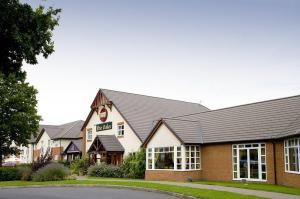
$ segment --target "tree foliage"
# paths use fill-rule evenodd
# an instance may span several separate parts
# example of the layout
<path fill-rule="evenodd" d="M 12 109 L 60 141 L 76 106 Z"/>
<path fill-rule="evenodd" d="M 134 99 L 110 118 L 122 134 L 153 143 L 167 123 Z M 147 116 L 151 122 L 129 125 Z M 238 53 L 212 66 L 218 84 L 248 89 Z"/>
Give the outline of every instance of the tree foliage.
<path fill-rule="evenodd" d="M 41 118 L 37 113 L 37 101 L 36 96 L 37 90 L 24 81 L 18 81 L 13 73 L 7 77 L 0 73 L 0 137 L 0 165 L 1 163 L 2 155 L 7 156 L 5 155 L 15 154 L 19 153 L 16 147 L 11 147 L 12 143 L 17 146 L 26 145 L 33 134 L 38 130 L 39 126 L 39 122 Z"/>
<path fill-rule="evenodd" d="M 52 32 L 58 24 L 59 17 L 57 16 L 61 9 L 54 9 L 51 7 L 46 10 L 43 6 L 39 6 L 35 11 L 30 5 L 20 3 L 19 0 L 1 0 L 0 3 L 0 71 L 6 76 L 12 73 L 16 74 L 18 78 L 25 79 L 25 72 L 21 69 L 23 61 L 29 64 L 37 64 L 37 55 L 42 55 L 46 58 L 52 53 L 54 52 L 54 43 L 52 40 Z"/>
<path fill-rule="evenodd" d="M 60 9 L 55 9 L 51 7 L 46 9 L 42 6 L 34 9 L 28 4 L 22 3 L 18 0 L 1 0 L 0 3 L 0 167 L 2 164 L 2 158 L 7 155 L 19 153 L 17 147 L 10 147 L 14 144 L 18 146 L 27 144 L 29 138 L 38 131 L 40 118 L 37 113 L 37 100 L 36 98 L 37 90 L 25 82 L 26 74 L 22 69 L 22 64 L 25 62 L 29 64 L 37 64 L 37 56 L 41 55 L 46 58 L 54 51 L 54 43 L 52 40 L 52 33 L 54 29 L 58 24 Z"/>

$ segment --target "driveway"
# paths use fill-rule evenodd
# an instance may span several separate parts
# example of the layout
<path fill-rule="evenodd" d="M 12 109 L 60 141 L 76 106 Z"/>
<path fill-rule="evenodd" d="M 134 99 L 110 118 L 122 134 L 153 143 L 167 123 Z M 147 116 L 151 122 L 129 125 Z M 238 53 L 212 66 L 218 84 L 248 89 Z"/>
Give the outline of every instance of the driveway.
<path fill-rule="evenodd" d="M 152 198 L 159 199 L 177 199 L 177 197 L 171 196 L 164 194 L 144 191 L 125 189 L 106 188 L 100 187 L 44 187 L 42 188 L 24 188 L 4 189 L 0 189 L 0 199 L 142 199 L 154 199 Z"/>

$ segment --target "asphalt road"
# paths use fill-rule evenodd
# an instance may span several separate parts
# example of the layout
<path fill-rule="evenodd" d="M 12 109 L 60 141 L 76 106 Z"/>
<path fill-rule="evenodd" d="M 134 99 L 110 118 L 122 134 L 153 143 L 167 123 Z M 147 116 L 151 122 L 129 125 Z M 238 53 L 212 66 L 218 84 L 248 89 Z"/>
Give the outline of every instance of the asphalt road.
<path fill-rule="evenodd" d="M 176 199 L 176 197 L 158 193 L 137 190 L 123 189 L 106 188 L 100 187 L 50 187 L 46 188 L 27 188 L 5 189 L 0 189 L 0 199 Z"/>

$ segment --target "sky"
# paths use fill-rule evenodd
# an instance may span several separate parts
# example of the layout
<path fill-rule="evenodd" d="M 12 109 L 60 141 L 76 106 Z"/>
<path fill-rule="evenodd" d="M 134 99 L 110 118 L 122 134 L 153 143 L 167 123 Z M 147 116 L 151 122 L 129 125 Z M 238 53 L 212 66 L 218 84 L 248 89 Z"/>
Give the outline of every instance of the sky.
<path fill-rule="evenodd" d="M 38 90 L 38 111 L 43 119 L 42 124 L 60 124 L 80 119 L 85 120 L 90 110 L 90 106 L 99 88 L 103 88 L 199 103 L 211 109 L 215 109 L 300 94 L 300 0 L 105 0 L 90 0 L 86 1 L 78 0 L 21 0 L 35 7 L 40 4 L 62 9 L 60 16 L 60 24 L 54 32 L 55 52 L 46 59 L 39 57 L 39 63 L 33 66 L 25 64 L 24 68 L 27 72 L 28 81 Z"/>

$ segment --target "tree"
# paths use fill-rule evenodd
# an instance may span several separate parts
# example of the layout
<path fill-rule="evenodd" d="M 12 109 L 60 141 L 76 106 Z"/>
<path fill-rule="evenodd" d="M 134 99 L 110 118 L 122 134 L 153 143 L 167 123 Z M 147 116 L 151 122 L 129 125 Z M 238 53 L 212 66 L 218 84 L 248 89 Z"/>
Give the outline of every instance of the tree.
<path fill-rule="evenodd" d="M 15 147 L 10 147 L 14 143 L 16 146 L 27 145 L 31 135 L 36 133 L 39 127 L 39 122 L 41 118 L 37 113 L 37 100 L 36 98 L 37 90 L 24 81 L 18 81 L 16 77 L 12 74 L 5 78 L 3 74 L 0 74 L 0 138 L 0 166 L 2 162 L 2 156 L 13 154 L 17 154 L 19 150 Z"/>
<path fill-rule="evenodd" d="M 51 7 L 46 11 L 43 6 L 39 6 L 35 11 L 30 5 L 20 3 L 19 0 L 1 0 L 0 3 L 0 71 L 6 76 L 12 73 L 15 73 L 18 79 L 25 79 L 26 75 L 24 71 L 21 68 L 24 61 L 29 64 L 37 64 L 37 55 L 42 55 L 46 58 L 52 53 L 54 52 L 54 42 L 51 40 L 52 36 L 52 32 L 58 24 L 60 9 L 54 9 Z"/>
<path fill-rule="evenodd" d="M 20 0 L 0 0 L 0 166 L 2 166 L 3 156 L 19 153 L 17 147 L 11 147 L 13 143 L 17 146 L 26 145 L 32 134 L 36 134 L 38 130 L 41 118 L 37 113 L 37 100 L 36 98 L 37 90 L 25 82 L 26 76 L 26 72 L 21 69 L 24 62 L 32 65 L 37 64 L 37 56 L 41 55 L 46 58 L 54 51 L 54 43 L 52 40 L 52 33 L 54 29 L 58 24 L 60 9 L 54 9 L 51 7 L 46 10 L 43 6 L 33 9 L 30 5 L 18 2 Z"/>

